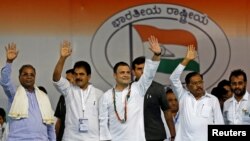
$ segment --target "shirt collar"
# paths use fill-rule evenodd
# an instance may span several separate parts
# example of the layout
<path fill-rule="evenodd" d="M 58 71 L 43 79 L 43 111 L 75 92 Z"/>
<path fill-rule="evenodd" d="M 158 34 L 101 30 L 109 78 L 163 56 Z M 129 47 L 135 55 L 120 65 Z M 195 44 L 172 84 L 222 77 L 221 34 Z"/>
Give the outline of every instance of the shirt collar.
<path fill-rule="evenodd" d="M 208 97 L 206 98 L 211 98 L 211 94 L 210 94 L 205 91 L 205 93 L 201 98 L 200 96 L 200 100 L 202 98 Z M 188 90 L 188 94 L 194 97 L 192 93 L 189 91 Z"/>
<path fill-rule="evenodd" d="M 243 97 L 240 101 L 248 101 L 249 97 L 248 99 L 249 95 L 248 91 L 246 91 Z M 235 101 L 236 101 L 235 96 L 234 98 L 234 94 L 230 99 L 230 102 Z"/>

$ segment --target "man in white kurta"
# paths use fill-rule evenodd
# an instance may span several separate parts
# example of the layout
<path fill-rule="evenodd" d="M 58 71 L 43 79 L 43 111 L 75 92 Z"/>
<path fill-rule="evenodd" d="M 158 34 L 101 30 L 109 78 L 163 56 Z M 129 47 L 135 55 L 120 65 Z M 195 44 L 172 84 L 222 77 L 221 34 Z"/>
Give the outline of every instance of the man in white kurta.
<path fill-rule="evenodd" d="M 234 94 L 233 95 L 233 96 L 224 102 L 223 111 L 224 120 L 226 124 L 237 124 L 250 125 L 250 98 L 249 93 L 246 89 L 247 85 L 247 78 L 246 74 L 243 70 L 239 69 L 238 69 L 231 72 L 230 77 L 231 88 Z"/>
<path fill-rule="evenodd" d="M 157 40 L 152 36 L 150 41 L 151 45 L 151 49 L 154 55 L 152 60 L 146 60 L 143 74 L 139 80 L 139 81 L 131 83 L 131 88 L 129 82 L 121 91 L 117 90 L 118 82 L 117 82 L 115 87 L 106 91 L 100 100 L 99 108 L 100 130 L 100 140 L 125 141 L 145 141 L 144 122 L 143 110 L 143 106 L 144 96 L 148 88 L 152 82 L 158 67 L 160 58 L 160 48 Z M 126 71 L 122 71 L 122 73 L 127 73 L 126 76 L 118 77 L 124 81 L 128 81 L 131 75 L 129 67 L 125 62 L 122 67 L 124 67 Z M 130 94 L 130 96 L 126 96 L 129 94 L 129 89 L 131 89 Z M 157 61 L 153 59 L 158 57 Z M 117 114 L 115 111 L 116 108 Z M 123 119 L 124 121 L 119 120 Z"/>
<path fill-rule="evenodd" d="M 100 101 L 100 113 L 99 117 L 100 121 L 100 140 L 125 141 L 144 141 L 145 139 L 144 129 L 143 108 L 143 102 L 145 93 L 147 89 L 150 85 L 153 79 L 158 66 L 159 62 L 154 62 L 150 60 L 146 60 L 145 68 L 142 76 L 139 81 L 131 83 L 131 94 L 127 102 L 127 120 L 125 123 L 121 123 L 118 121 L 114 110 L 113 95 L 112 93 L 113 89 L 110 89 L 106 92 L 104 94 Z M 119 115 L 124 115 L 124 108 L 127 92 L 128 94 L 128 87 L 118 94 L 116 91 L 116 104 Z"/>
<path fill-rule="evenodd" d="M 103 92 L 92 85 L 88 85 L 87 89 L 83 90 L 77 86 L 70 84 L 68 80 L 62 77 L 61 78 L 58 82 L 54 82 L 54 84 L 59 91 L 64 95 L 66 106 L 66 111 L 67 111 L 65 119 L 65 126 L 63 138 L 64 141 L 98 141 L 99 139 L 99 130 L 98 109 L 98 102 L 99 98 L 103 95 Z M 87 132 L 80 132 L 79 129 L 79 119 L 83 117 L 87 119 L 88 119 L 88 123 L 89 127 Z M 85 108 L 84 113 L 82 107 L 84 104 Z M 86 97 L 81 97 L 84 96 Z"/>
<path fill-rule="evenodd" d="M 220 107 L 218 99 L 214 96 L 208 93 L 203 90 L 203 82 L 202 78 L 198 73 L 190 78 L 190 82 L 186 84 L 189 90 L 185 90 L 180 79 L 182 73 L 189 61 L 195 58 L 195 54 L 196 52 L 194 46 L 189 46 L 188 49 L 187 55 L 181 63 L 177 67 L 170 76 L 170 80 L 172 84 L 173 90 L 176 95 L 179 102 L 179 126 L 176 135 L 175 141 L 208 141 L 208 125 L 213 124 L 224 124 L 223 118 Z M 195 82 L 191 82 L 191 79 L 200 79 Z M 193 93 L 191 93 L 196 91 L 200 95 L 198 96 Z M 192 86 L 192 90 L 190 89 Z"/>
<path fill-rule="evenodd" d="M 91 77 L 91 67 L 87 62 L 83 61 L 79 61 L 75 63 L 73 68 L 74 72 L 74 86 L 66 79 L 61 76 L 62 71 L 66 60 L 68 56 L 70 56 L 72 52 L 71 43 L 65 40 L 61 45 L 60 53 L 60 57 L 55 67 L 53 75 L 53 81 L 55 86 L 64 97 L 65 98 L 66 108 L 65 128 L 64 130 L 63 141 L 99 141 L 99 128 L 98 109 L 98 105 L 99 99 L 103 92 L 95 87 L 89 82 Z"/>

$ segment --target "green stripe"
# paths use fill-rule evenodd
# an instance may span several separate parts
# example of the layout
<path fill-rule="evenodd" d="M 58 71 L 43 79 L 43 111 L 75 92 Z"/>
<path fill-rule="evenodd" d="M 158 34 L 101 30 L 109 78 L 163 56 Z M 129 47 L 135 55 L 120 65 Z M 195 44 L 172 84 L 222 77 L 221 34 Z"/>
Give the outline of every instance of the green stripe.
<path fill-rule="evenodd" d="M 178 65 L 183 59 L 184 58 L 180 58 L 178 59 L 173 59 L 175 60 L 167 59 L 161 59 L 161 61 L 157 71 L 158 72 L 169 74 L 171 74 Z M 192 60 L 187 66 L 185 69 L 187 71 L 192 71 L 199 72 L 200 70 L 200 66 L 197 62 Z"/>

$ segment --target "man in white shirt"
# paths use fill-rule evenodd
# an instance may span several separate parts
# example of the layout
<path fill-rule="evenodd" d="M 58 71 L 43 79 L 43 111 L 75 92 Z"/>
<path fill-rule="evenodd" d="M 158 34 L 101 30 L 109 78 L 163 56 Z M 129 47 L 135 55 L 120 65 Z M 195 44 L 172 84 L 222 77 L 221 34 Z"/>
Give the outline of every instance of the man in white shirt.
<path fill-rule="evenodd" d="M 246 90 L 247 82 L 247 78 L 246 74 L 243 70 L 239 69 L 232 71 L 229 78 L 231 84 L 231 88 L 233 92 L 234 95 L 230 98 L 224 102 L 223 116 L 226 124 L 250 124 L 250 97 L 248 91 Z"/>
<path fill-rule="evenodd" d="M 196 48 L 191 44 L 188 48 L 186 56 L 173 72 L 170 77 L 170 80 L 172 84 L 174 95 L 175 93 L 177 97 L 179 102 L 179 126 L 176 135 L 175 141 L 208 141 L 208 125 L 213 124 L 224 124 L 223 117 L 221 112 L 219 103 L 218 99 L 214 96 L 208 93 L 204 90 L 203 79 L 202 75 L 197 72 L 192 72 L 188 74 L 185 79 L 187 90 L 183 88 L 180 78 L 183 71 L 190 61 L 196 58 Z"/>
<path fill-rule="evenodd" d="M 143 114 L 143 106 L 144 96 L 148 88 L 152 82 L 158 67 L 161 53 L 161 49 L 158 43 L 158 40 L 153 36 L 149 37 L 150 49 L 154 54 L 152 60 L 146 59 L 143 75 L 141 77 L 138 81 L 131 83 L 131 72 L 130 68 L 128 64 L 124 62 L 120 62 L 115 65 L 113 69 L 114 73 L 113 75 L 116 81 L 116 85 L 111 89 L 105 92 L 100 101 L 99 108 L 100 130 L 100 140 L 104 141 L 108 140 L 117 141 L 145 141 L 144 123 Z"/>
<path fill-rule="evenodd" d="M 98 109 L 98 102 L 100 97 L 103 93 L 102 91 L 96 88 L 91 84 L 89 83 L 91 76 L 91 70 L 90 66 L 87 62 L 83 61 L 79 61 L 75 63 L 73 68 L 74 70 L 75 85 L 71 84 L 68 80 L 61 76 L 61 75 L 66 58 L 71 55 L 72 51 L 70 43 L 71 42 L 65 41 L 61 45 L 60 57 L 58 61 L 54 70 L 53 77 L 54 84 L 57 89 L 64 96 L 66 105 L 66 110 L 65 127 L 62 141 L 99 141 L 99 132 Z"/>

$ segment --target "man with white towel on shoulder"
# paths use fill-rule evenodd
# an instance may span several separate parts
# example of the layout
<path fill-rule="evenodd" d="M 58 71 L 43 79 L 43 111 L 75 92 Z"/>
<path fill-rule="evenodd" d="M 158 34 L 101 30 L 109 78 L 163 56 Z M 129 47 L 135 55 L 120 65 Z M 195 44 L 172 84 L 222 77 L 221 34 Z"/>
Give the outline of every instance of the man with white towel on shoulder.
<path fill-rule="evenodd" d="M 38 88 L 35 84 L 36 72 L 35 68 L 31 65 L 27 64 L 22 66 L 19 71 L 19 80 L 21 85 L 17 87 L 12 83 L 11 79 L 12 65 L 14 61 L 18 55 L 18 51 L 15 43 L 11 43 L 5 47 L 6 51 L 6 56 L 7 60 L 5 65 L 1 71 L 1 76 L 0 83 L 5 93 L 8 98 L 8 104 L 9 128 L 9 132 L 7 137 L 7 141 L 19 141 L 23 140 L 28 141 L 56 141 L 56 138 L 54 126 L 54 119 L 53 112 L 50 101 L 47 95 Z"/>

